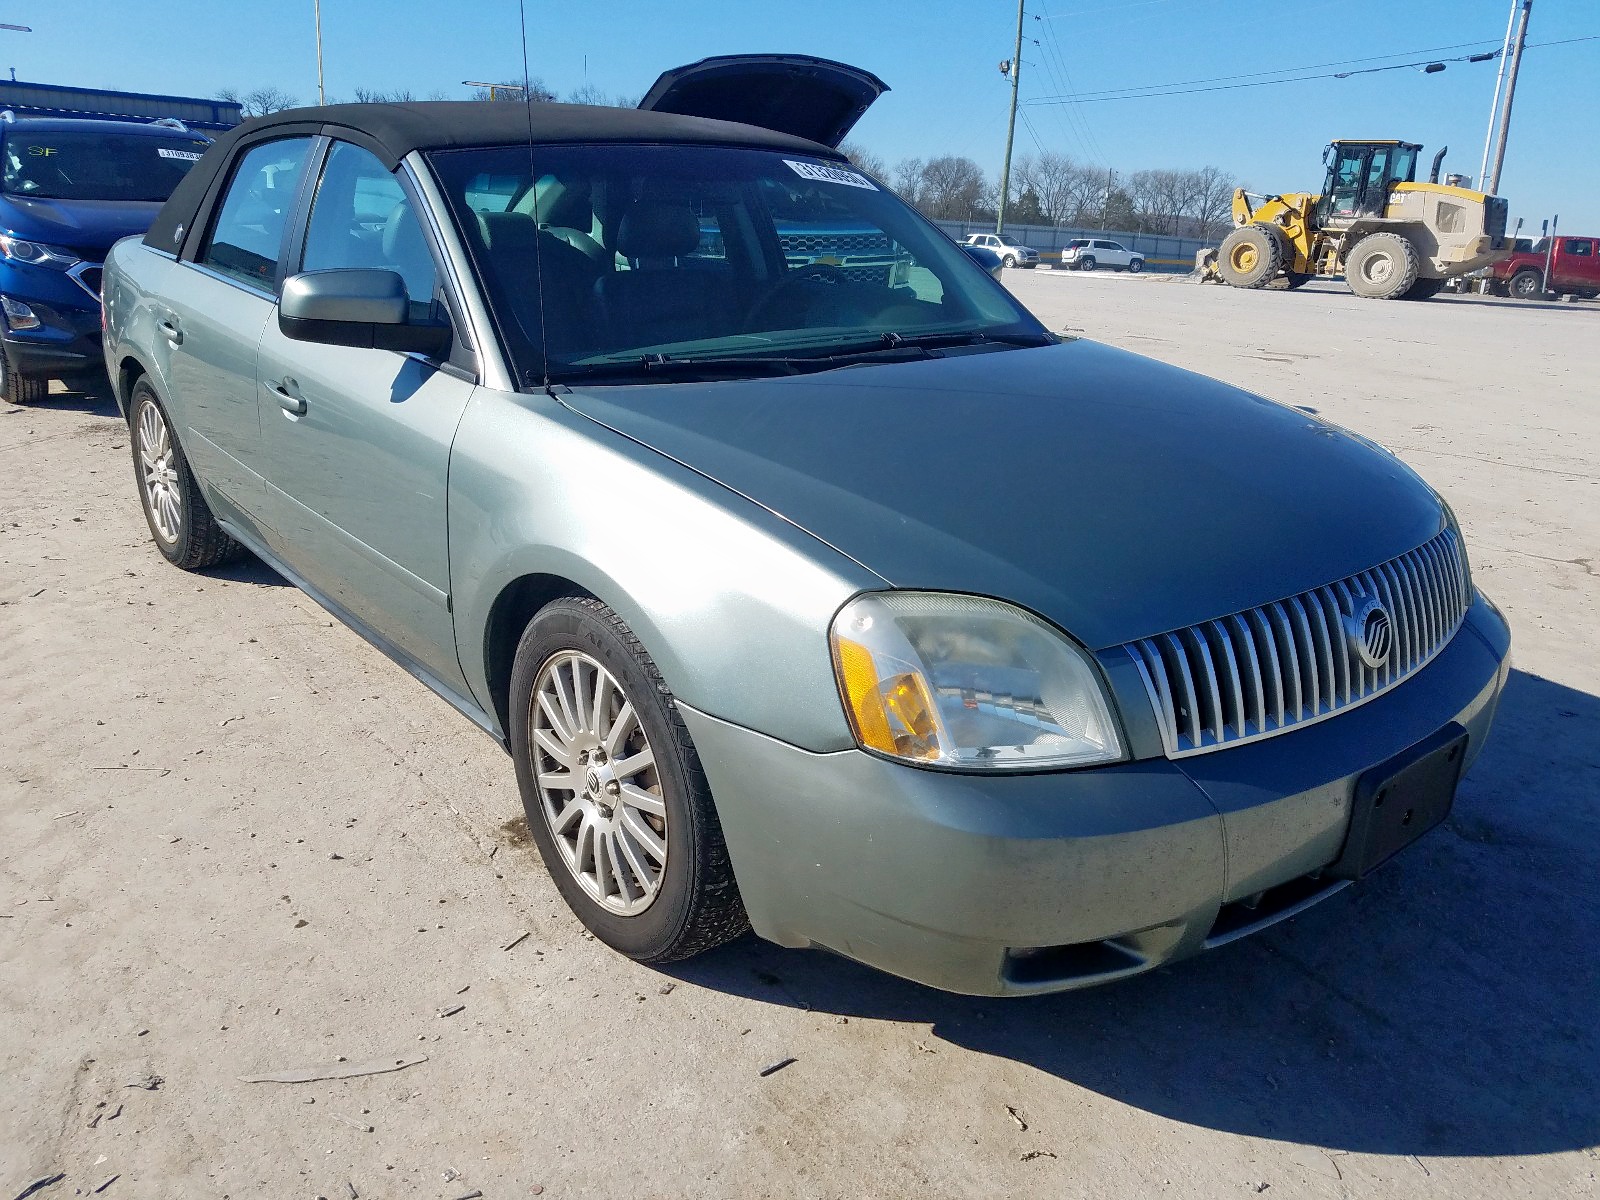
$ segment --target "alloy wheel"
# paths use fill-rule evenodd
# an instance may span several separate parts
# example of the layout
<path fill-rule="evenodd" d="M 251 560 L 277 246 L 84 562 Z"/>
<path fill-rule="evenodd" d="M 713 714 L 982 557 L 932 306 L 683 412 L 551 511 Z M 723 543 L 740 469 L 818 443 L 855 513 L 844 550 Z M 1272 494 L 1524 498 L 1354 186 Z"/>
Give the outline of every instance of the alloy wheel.
<path fill-rule="evenodd" d="M 650 907 L 660 890 L 669 851 L 666 807 L 653 751 L 635 708 L 615 678 L 597 660 L 579 651 L 562 651 L 544 663 L 534 684 L 529 728 L 540 807 L 564 864 L 586 894 L 610 913 L 635 917 Z"/>
<path fill-rule="evenodd" d="M 176 544 L 182 532 L 183 524 L 180 484 L 173 444 L 163 413 L 155 403 L 146 400 L 139 410 L 136 431 L 142 481 L 152 525 L 160 538 L 168 544 Z"/>

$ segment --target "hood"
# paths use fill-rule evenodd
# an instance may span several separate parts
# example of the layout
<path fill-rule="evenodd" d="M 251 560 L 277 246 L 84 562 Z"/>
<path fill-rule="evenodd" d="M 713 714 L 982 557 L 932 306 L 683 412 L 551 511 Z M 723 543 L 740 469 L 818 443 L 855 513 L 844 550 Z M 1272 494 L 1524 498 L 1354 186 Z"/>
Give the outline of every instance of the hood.
<path fill-rule="evenodd" d="M 1334 581 L 1412 549 L 1443 528 L 1443 511 L 1433 491 L 1393 455 L 1324 421 L 1213 380 L 1090 341 L 1047 347 L 949 356 L 938 360 L 866 366 L 782 379 L 597 388 L 562 397 L 576 410 L 708 475 L 809 531 L 898 587 L 977 593 L 1018 603 L 1053 621 L 1094 650 L 1224 615 Z"/>
<path fill-rule="evenodd" d="M 0 195 L 0 227 L 20 238 L 73 249 L 81 254 L 103 259 L 105 251 L 121 238 L 145 233 L 161 206 L 161 202 L 110 200 L 62 200 Z"/>

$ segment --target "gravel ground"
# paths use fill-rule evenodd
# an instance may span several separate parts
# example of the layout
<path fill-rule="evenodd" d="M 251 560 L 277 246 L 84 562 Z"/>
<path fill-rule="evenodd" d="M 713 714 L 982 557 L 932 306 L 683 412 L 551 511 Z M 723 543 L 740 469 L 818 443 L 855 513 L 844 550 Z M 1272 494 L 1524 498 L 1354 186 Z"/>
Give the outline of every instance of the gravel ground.
<path fill-rule="evenodd" d="M 1010 272 L 1006 280 L 1044 320 L 1316 410 L 1389 445 L 1446 493 L 1462 519 L 1479 582 L 1511 615 L 1518 662 L 1493 741 L 1463 787 L 1452 820 L 1387 869 L 1292 922 L 1213 954 L 1106 989 L 1011 1003 L 947 997 L 821 954 L 786 951 L 750 939 L 666 972 L 630 964 L 589 939 L 566 912 L 525 838 L 509 759 L 432 695 L 259 564 L 185 576 L 154 553 L 134 498 L 127 433 L 104 394 L 61 393 L 28 410 L 0 404 L 0 1150 L 0 1200 L 61 1172 L 43 1196 L 196 1197 L 819 1196 L 1567 1197 L 1599 1195 L 1600 698 L 1600 307 L 1453 299 L 1378 305 L 1317 285 L 1296 293 L 1244 293 L 1149 277 Z M 299 1084 L 240 1080 L 290 1067 L 404 1065 L 387 1073 Z"/>

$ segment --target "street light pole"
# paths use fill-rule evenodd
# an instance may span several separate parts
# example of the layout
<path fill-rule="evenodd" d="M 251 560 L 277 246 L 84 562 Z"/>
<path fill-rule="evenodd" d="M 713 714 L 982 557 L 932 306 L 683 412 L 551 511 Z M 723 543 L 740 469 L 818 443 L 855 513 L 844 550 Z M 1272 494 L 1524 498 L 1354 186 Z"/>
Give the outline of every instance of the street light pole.
<path fill-rule="evenodd" d="M 1515 90 L 1522 56 L 1526 43 L 1527 30 L 1533 0 L 1523 0 L 1515 47 L 1508 70 L 1504 104 L 1501 114 L 1497 144 L 1491 173 L 1483 190 L 1490 194 L 1498 194 L 1499 185 L 1509 132 Z"/>
<path fill-rule="evenodd" d="M 1476 178 L 1480 188 L 1486 182 L 1507 65 L 1511 54 L 1513 33 L 1520 0 L 1511 0 L 1506 31 L 1499 57 L 1500 61 L 1488 123 L 1480 170 Z"/>
<path fill-rule="evenodd" d="M 1008 195 L 1021 66 L 1021 53 L 1024 17 L 1024 0 L 1018 0 L 1016 37 L 1014 55 L 1010 63 L 1011 95 L 1007 136 L 997 208 L 996 235 L 1003 233 L 1005 213 Z"/>
<path fill-rule="evenodd" d="M 316 43 L 319 104 L 326 104 L 324 82 L 323 54 L 320 0 L 313 0 L 314 4 Z"/>

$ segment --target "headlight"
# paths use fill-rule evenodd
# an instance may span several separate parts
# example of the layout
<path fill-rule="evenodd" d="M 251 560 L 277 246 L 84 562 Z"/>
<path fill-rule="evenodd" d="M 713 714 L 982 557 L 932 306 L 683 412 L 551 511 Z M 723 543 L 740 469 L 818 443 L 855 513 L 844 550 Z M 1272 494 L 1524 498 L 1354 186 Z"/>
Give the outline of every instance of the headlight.
<path fill-rule="evenodd" d="M 857 740 L 863 748 L 916 764 L 978 770 L 1054 769 L 1123 759 L 1123 744 L 1098 674 L 1084 652 L 1043 621 L 1014 606 L 985 598 L 939 593 L 902 591 L 864 594 L 844 606 L 833 621 L 830 639 L 839 688 Z"/>
<path fill-rule="evenodd" d="M 0 255 L 17 262 L 38 266 L 47 266 L 66 270 L 81 260 L 69 251 L 43 244 L 19 239 L 9 235 L 0 234 Z"/>

